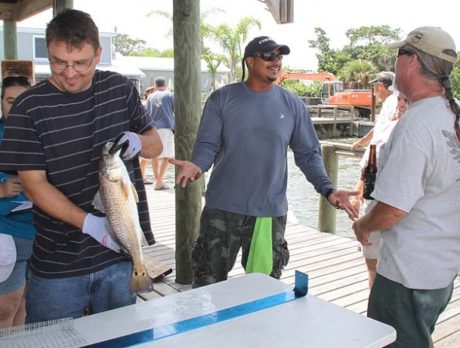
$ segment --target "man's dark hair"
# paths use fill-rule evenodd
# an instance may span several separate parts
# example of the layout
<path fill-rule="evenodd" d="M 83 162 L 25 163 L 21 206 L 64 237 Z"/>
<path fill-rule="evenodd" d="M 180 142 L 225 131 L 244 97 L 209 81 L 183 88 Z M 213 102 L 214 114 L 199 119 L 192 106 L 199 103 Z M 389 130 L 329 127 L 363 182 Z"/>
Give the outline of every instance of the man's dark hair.
<path fill-rule="evenodd" d="M 160 77 L 155 78 L 154 82 L 155 86 L 161 88 L 161 87 L 165 87 L 166 85 L 166 81 L 165 77 L 160 76 Z"/>
<path fill-rule="evenodd" d="M 52 41 L 57 41 L 64 42 L 69 46 L 73 48 L 81 48 L 86 43 L 91 44 L 96 51 L 100 46 L 98 29 L 90 15 L 82 11 L 71 9 L 65 9 L 55 16 L 48 24 L 46 30 L 46 42 L 48 48 Z"/>

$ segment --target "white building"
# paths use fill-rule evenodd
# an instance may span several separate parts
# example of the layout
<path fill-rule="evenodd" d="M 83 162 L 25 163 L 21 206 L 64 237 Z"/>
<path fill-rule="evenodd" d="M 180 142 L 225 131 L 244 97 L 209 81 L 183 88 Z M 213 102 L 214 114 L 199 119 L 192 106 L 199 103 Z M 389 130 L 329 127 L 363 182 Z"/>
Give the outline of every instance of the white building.
<path fill-rule="evenodd" d="M 102 48 L 102 52 L 100 62 L 97 67 L 98 69 L 116 71 L 130 79 L 137 87 L 141 93 L 148 87 L 153 84 L 153 80 L 158 76 L 163 76 L 172 84 L 174 80 L 174 58 L 146 57 L 127 57 L 116 54 L 112 40 L 116 33 L 100 32 L 100 41 Z M 45 29 L 35 28 L 17 28 L 17 60 L 30 60 L 34 62 L 34 69 L 36 82 L 44 80 L 50 76 L 50 70 L 45 35 Z M 201 90 L 205 92 L 211 90 L 211 77 L 209 73 L 205 62 L 201 60 Z M 228 69 L 224 68 L 219 68 L 216 78 L 217 85 L 225 84 L 228 73 Z M 4 59 L 3 27 L 0 27 L 0 60 Z"/>

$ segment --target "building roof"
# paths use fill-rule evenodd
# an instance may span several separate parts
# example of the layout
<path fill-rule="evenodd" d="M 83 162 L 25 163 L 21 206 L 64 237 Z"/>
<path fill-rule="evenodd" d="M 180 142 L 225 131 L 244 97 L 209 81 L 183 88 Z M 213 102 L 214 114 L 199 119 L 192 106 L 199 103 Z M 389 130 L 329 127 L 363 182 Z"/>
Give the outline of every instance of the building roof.
<path fill-rule="evenodd" d="M 138 79 L 146 76 L 142 71 L 134 66 L 124 65 L 121 66 L 117 65 L 98 65 L 96 69 L 107 71 L 112 71 L 117 72 L 129 78 L 134 78 Z M 34 68 L 36 75 L 45 76 L 49 76 L 51 73 L 50 69 L 49 64 L 35 64 Z"/>
<path fill-rule="evenodd" d="M 138 67 L 139 69 L 146 70 L 169 71 L 174 71 L 174 58 L 156 57 L 149 57 L 127 56 L 123 56 L 116 54 L 115 60 L 112 60 L 112 64 L 126 65 L 130 65 Z M 208 72 L 207 63 L 203 60 L 201 60 L 201 72 Z M 228 68 L 222 65 L 220 65 L 216 72 L 225 73 L 229 72 Z"/>

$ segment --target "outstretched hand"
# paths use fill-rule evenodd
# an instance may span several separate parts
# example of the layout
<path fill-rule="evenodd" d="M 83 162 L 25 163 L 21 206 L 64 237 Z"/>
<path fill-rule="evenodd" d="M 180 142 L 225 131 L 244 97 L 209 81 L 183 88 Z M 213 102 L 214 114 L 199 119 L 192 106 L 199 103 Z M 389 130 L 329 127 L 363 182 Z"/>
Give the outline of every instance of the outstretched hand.
<path fill-rule="evenodd" d="M 199 178 L 202 174 L 201 169 L 193 163 L 189 161 L 173 159 L 171 159 L 168 161 L 179 168 L 179 172 L 176 178 L 176 184 L 183 188 L 187 187 L 187 184 L 193 182 Z"/>
<path fill-rule="evenodd" d="M 330 194 L 328 198 L 328 202 L 333 206 L 338 209 L 343 210 L 347 213 L 349 218 L 354 222 L 359 216 L 359 210 L 354 207 L 350 201 L 350 197 L 359 195 L 361 191 L 353 191 L 337 190 Z"/>

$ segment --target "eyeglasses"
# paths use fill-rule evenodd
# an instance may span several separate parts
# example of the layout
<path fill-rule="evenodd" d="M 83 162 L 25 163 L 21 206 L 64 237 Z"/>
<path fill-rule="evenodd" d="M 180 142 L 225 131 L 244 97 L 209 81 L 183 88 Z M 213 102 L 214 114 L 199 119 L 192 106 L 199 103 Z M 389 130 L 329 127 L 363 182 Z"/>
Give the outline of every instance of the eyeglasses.
<path fill-rule="evenodd" d="M 91 66 L 94 59 L 94 55 L 90 60 L 86 60 L 78 61 L 74 62 L 74 64 L 69 64 L 66 62 L 58 60 L 59 61 L 51 61 L 51 59 L 49 59 L 50 64 L 51 64 L 55 71 L 59 72 L 63 72 L 65 70 L 70 67 L 72 67 L 76 72 L 83 73 L 87 72 Z"/>
<path fill-rule="evenodd" d="M 398 57 L 402 55 L 406 55 L 411 56 L 409 55 L 414 55 L 414 53 L 413 52 L 402 49 L 399 49 L 397 53 L 397 55 Z"/>
<path fill-rule="evenodd" d="M 281 61 L 283 59 L 283 55 L 279 54 L 276 54 L 272 52 L 273 53 L 257 53 L 253 55 L 259 57 L 265 61 L 267 61 L 271 62 L 277 60 L 275 59 L 279 59 Z"/>

